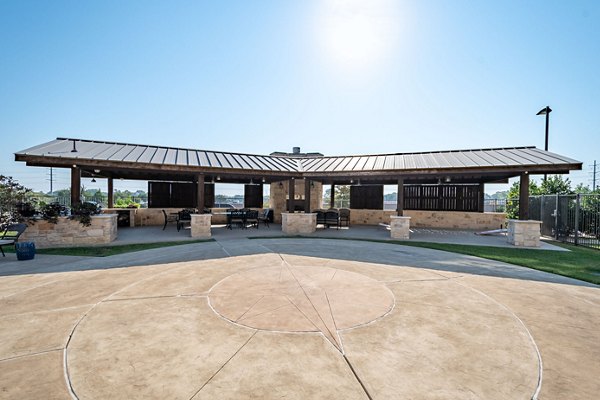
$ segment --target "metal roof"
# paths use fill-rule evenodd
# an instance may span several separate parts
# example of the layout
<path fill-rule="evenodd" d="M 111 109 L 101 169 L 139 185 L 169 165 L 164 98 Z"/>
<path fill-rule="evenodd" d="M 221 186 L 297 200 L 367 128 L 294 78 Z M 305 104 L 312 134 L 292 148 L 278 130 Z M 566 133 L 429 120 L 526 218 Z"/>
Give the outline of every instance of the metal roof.
<path fill-rule="evenodd" d="M 401 174 L 427 174 L 444 172 L 469 173 L 481 173 L 487 171 L 509 171 L 513 177 L 523 170 L 538 173 L 567 173 L 571 170 L 581 169 L 582 163 L 567 157 L 532 147 L 518 147 L 388 154 L 323 157 L 318 156 L 290 157 L 275 155 L 261 155 L 135 144 L 65 138 L 57 139 L 15 153 L 16 161 L 26 161 L 29 165 L 69 167 L 71 163 L 83 167 L 119 168 L 152 171 L 178 171 L 190 173 L 210 173 L 214 171 L 247 175 L 252 174 L 269 174 L 273 176 L 306 176 L 312 178 L 330 176 L 376 175 Z"/>

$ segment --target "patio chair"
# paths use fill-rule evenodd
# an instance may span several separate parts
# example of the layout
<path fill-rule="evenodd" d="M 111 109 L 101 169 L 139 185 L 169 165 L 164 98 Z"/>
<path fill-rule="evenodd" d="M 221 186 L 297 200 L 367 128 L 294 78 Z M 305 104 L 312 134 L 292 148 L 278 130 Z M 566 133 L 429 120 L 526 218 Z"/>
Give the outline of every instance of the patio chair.
<path fill-rule="evenodd" d="M 246 220 L 246 211 L 242 210 L 234 210 L 236 211 L 231 211 L 229 214 L 229 227 L 231 230 L 234 224 L 235 224 L 242 228 L 246 227 L 245 226 Z"/>
<path fill-rule="evenodd" d="M 342 208 L 340 209 L 339 210 L 339 225 L 349 227 L 350 217 L 350 209 L 346 208 Z"/>
<path fill-rule="evenodd" d="M 163 229 L 164 231 L 168 223 L 177 223 L 178 217 L 178 215 L 174 214 L 168 214 L 163 208 L 162 212 L 164 216 L 164 224 Z"/>
<path fill-rule="evenodd" d="M 246 214 L 245 225 L 243 226 L 247 226 L 249 224 L 257 229 L 258 229 L 259 221 L 259 214 L 257 210 L 248 210 Z"/>
<path fill-rule="evenodd" d="M 2 248 L 4 246 L 10 245 L 14 246 L 18 239 L 25 230 L 27 228 L 27 224 L 23 223 L 15 224 L 8 225 L 2 234 L 0 238 L 0 250 L 2 253 L 3 257 L 5 257 L 5 254 Z"/>
<path fill-rule="evenodd" d="M 337 229 L 339 229 L 340 225 L 339 213 L 336 211 L 329 210 L 325 212 L 325 225 L 328 229 L 331 226 L 336 226 Z"/>
<path fill-rule="evenodd" d="M 325 225 L 325 212 L 322 210 L 315 210 L 316 216 L 316 224 L 319 225 Z"/>
<path fill-rule="evenodd" d="M 258 216 L 258 221 L 263 223 L 266 227 L 270 228 L 270 216 L 271 210 L 269 209 L 264 209 L 263 213 Z"/>
<path fill-rule="evenodd" d="M 191 225 L 191 215 L 194 211 L 195 210 L 191 210 L 185 209 L 177 213 L 177 231 L 179 231 L 187 225 L 187 226 Z"/>

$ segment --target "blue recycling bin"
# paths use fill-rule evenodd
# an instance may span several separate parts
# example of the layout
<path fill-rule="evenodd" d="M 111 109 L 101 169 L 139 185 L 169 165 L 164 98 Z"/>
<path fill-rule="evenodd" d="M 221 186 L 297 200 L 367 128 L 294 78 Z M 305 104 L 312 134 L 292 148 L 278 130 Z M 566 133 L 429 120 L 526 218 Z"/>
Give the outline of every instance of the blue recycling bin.
<path fill-rule="evenodd" d="M 30 260 L 34 258 L 35 254 L 35 244 L 32 242 L 16 242 L 15 246 L 17 258 L 19 260 Z"/>

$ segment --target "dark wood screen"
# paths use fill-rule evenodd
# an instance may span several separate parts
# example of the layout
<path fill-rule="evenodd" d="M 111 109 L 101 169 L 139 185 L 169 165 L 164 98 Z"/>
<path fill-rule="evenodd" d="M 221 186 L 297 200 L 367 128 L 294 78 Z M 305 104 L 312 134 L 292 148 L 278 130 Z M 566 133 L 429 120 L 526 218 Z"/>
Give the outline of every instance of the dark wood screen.
<path fill-rule="evenodd" d="M 154 182 L 148 181 L 148 204 L 149 208 L 196 208 L 196 183 L 170 182 Z"/>
<path fill-rule="evenodd" d="M 170 207 L 170 193 L 171 184 L 168 182 L 148 182 L 148 208 L 165 208 Z"/>
<path fill-rule="evenodd" d="M 383 197 L 384 190 L 383 185 L 363 185 L 359 186 L 350 186 L 350 208 L 355 209 L 364 209 L 383 210 L 384 195 Z"/>
<path fill-rule="evenodd" d="M 262 208 L 263 204 L 263 185 L 261 184 L 255 185 L 251 185 L 247 184 L 249 185 L 244 185 L 244 207 L 251 208 Z"/>
<path fill-rule="evenodd" d="M 205 191 L 204 196 L 204 207 L 207 208 L 211 208 L 214 206 L 215 200 L 215 184 L 211 183 L 205 183 L 204 188 Z"/>
<path fill-rule="evenodd" d="M 411 210 L 453 211 L 466 211 L 475 212 L 479 211 L 479 198 L 481 195 L 479 185 L 404 185 L 404 209 Z"/>

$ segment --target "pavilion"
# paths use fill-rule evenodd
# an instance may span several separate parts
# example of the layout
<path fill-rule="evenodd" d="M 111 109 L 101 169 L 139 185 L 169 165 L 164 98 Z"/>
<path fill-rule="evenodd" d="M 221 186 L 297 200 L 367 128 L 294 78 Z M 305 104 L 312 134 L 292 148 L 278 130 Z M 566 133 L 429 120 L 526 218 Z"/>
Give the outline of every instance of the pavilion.
<path fill-rule="evenodd" d="M 80 202 L 81 177 L 105 178 L 108 182 L 108 206 L 113 207 L 113 179 L 148 180 L 150 208 L 179 207 L 211 208 L 214 204 L 214 183 L 239 183 L 245 185 L 245 207 L 262 207 L 263 184 L 270 184 L 275 215 L 285 211 L 309 211 L 319 208 L 324 185 L 351 185 L 351 209 L 383 209 L 383 185 L 398 185 L 397 215 L 403 215 L 404 210 L 458 211 L 483 213 L 484 185 L 488 183 L 507 183 L 509 178 L 520 177 L 520 219 L 528 219 L 529 176 L 533 174 L 563 174 L 582 169 L 582 163 L 567 157 L 533 147 L 516 147 L 367 155 L 325 156 L 319 153 L 303 153 L 296 147 L 292 153 L 275 152 L 269 155 L 250 154 L 67 138 L 59 138 L 15 153 L 15 160 L 25 162 L 29 166 L 66 168 L 71 170 L 71 204 Z"/>

